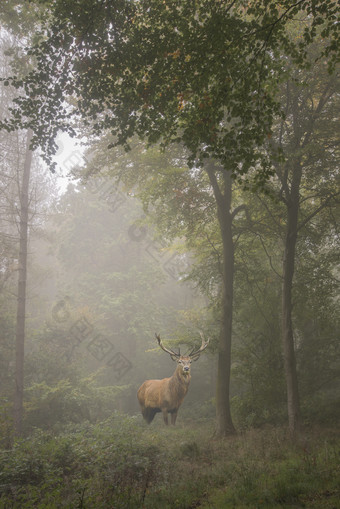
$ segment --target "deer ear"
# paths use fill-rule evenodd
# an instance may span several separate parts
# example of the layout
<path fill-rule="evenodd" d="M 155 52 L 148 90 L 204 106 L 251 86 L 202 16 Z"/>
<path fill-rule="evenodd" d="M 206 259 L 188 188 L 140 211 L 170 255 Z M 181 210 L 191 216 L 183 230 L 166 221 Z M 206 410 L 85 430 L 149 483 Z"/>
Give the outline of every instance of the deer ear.
<path fill-rule="evenodd" d="M 199 359 L 200 355 L 198 355 L 194 357 L 191 357 L 191 360 L 195 362 Z"/>
<path fill-rule="evenodd" d="M 171 355 L 171 359 L 174 361 L 177 361 L 178 359 L 178 357 L 174 355 Z"/>

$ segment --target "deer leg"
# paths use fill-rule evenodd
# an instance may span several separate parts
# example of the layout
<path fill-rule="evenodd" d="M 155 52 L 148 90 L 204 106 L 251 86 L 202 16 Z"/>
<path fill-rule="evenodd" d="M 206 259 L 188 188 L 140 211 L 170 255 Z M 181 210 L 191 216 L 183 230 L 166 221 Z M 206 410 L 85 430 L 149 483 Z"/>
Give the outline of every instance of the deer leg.
<path fill-rule="evenodd" d="M 177 410 L 175 411 L 171 414 L 171 424 L 174 425 L 175 425 L 176 420 L 177 416 Z"/>
<path fill-rule="evenodd" d="M 168 411 L 167 409 L 163 409 L 162 411 L 163 415 L 164 422 L 167 426 L 168 424 Z"/>

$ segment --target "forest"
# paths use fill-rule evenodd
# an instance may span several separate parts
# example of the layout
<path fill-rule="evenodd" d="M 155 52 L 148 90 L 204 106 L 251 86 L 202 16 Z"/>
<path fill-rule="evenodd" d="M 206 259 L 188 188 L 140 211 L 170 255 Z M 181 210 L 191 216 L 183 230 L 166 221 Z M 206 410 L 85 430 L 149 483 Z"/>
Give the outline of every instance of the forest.
<path fill-rule="evenodd" d="M 334 0 L 49 0 L 1 0 L 0 11 L 0 509 L 282 508 L 338 509 L 340 496 L 339 159 L 339 7 Z"/>

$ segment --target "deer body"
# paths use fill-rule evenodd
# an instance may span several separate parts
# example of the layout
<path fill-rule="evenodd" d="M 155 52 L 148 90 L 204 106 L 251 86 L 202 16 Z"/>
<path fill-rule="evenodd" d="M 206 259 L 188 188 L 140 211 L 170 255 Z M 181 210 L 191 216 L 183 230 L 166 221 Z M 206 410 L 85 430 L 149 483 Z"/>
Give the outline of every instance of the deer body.
<path fill-rule="evenodd" d="M 201 351 L 209 344 L 202 339 L 202 346 L 197 352 L 193 352 L 187 356 L 182 356 L 164 347 L 160 339 L 159 335 L 156 335 L 160 347 L 165 351 L 170 354 L 171 358 L 177 362 L 177 367 L 172 377 L 161 379 L 163 380 L 148 380 L 143 383 L 139 389 L 137 395 L 143 416 L 147 423 L 151 423 L 156 413 L 162 412 L 165 424 L 168 425 L 168 414 L 171 413 L 171 424 L 175 424 L 178 410 L 184 399 L 189 387 L 191 377 L 190 372 L 190 366 L 192 361 L 198 359 Z"/>
<path fill-rule="evenodd" d="M 171 423 L 175 424 L 178 410 L 184 399 L 189 387 L 191 377 L 190 374 L 184 374 L 181 366 L 178 365 L 172 377 L 167 378 L 160 380 L 146 380 L 139 389 L 137 395 L 142 411 L 144 419 L 149 423 L 152 421 L 156 413 L 162 412 L 165 424 L 168 424 L 168 413 L 171 413 Z"/>

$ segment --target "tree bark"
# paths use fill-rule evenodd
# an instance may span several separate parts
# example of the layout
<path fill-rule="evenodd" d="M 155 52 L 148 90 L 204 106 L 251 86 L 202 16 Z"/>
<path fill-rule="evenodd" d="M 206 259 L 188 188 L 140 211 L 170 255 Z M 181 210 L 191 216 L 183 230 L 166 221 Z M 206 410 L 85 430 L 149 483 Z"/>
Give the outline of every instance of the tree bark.
<path fill-rule="evenodd" d="M 218 436 L 226 436 L 235 432 L 230 409 L 230 385 L 232 330 L 233 306 L 234 257 L 234 246 L 232 234 L 232 216 L 231 211 L 232 183 L 230 174 L 222 169 L 223 187 L 222 192 L 216 178 L 215 171 L 210 164 L 207 170 L 217 204 L 217 214 L 221 233 L 223 250 L 222 257 L 222 287 L 221 310 L 221 320 L 218 353 L 218 364 L 216 398 L 216 432 Z"/>
<path fill-rule="evenodd" d="M 23 401 L 24 379 L 24 356 L 25 334 L 26 289 L 27 271 L 27 254 L 28 232 L 29 204 L 29 190 L 30 174 L 32 158 L 32 152 L 29 147 L 32 137 L 32 133 L 29 129 L 27 133 L 26 148 L 24 166 L 20 192 L 20 208 L 19 231 L 20 238 L 19 241 L 19 258 L 18 281 L 17 311 L 16 328 L 16 353 L 15 376 L 14 413 L 14 432 L 18 437 L 22 432 Z"/>
<path fill-rule="evenodd" d="M 234 248 L 232 234 L 230 215 L 230 210 L 225 215 L 224 221 L 221 227 L 223 249 L 222 264 L 223 262 L 222 272 L 223 280 L 221 305 L 222 311 L 219 344 L 218 363 L 217 386 L 216 414 L 217 422 L 217 435 L 224 436 L 235 432 L 230 409 L 230 384 L 231 362 L 232 326 L 233 304 L 234 255 Z"/>
<path fill-rule="evenodd" d="M 282 312 L 282 334 L 284 363 L 286 379 L 288 420 L 291 434 L 294 435 L 299 431 L 301 424 L 300 406 L 294 340 L 292 317 L 292 297 L 293 279 L 295 267 L 296 246 L 298 229 L 299 195 L 299 191 L 302 173 L 300 162 L 296 162 L 293 170 L 293 174 L 290 195 L 287 201 L 287 226 L 283 262 Z"/>

